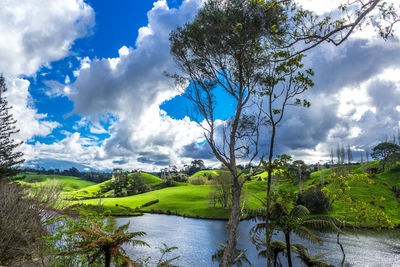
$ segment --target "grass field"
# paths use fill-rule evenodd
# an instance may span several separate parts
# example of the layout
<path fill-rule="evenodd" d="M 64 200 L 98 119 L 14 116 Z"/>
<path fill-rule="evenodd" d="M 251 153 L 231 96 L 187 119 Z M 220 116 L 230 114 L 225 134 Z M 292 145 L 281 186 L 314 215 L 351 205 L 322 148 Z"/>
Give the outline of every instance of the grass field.
<path fill-rule="evenodd" d="M 210 185 L 192 185 L 188 184 L 187 186 L 180 186 L 170 187 L 145 193 L 127 197 L 115 198 L 104 198 L 100 201 L 104 209 L 108 209 L 115 215 L 122 215 L 125 211 L 119 207 L 124 206 L 134 209 L 150 201 L 158 199 L 159 202 L 150 206 L 141 209 L 147 211 L 153 210 L 157 211 L 159 210 L 165 213 L 178 213 L 176 214 L 196 217 L 222 219 L 228 219 L 230 210 L 227 208 L 222 208 L 219 204 L 215 208 L 209 205 L 207 197 L 210 191 Z M 246 184 L 246 191 L 243 196 L 246 200 L 246 205 L 250 208 L 256 208 L 261 207 L 261 203 L 253 196 L 261 197 L 265 197 L 265 182 L 251 181 Z M 94 205 L 98 205 L 99 199 L 89 199 L 73 203 L 80 203 Z"/>
<path fill-rule="evenodd" d="M 82 189 L 66 194 L 67 197 L 76 198 L 74 199 L 91 198 L 96 197 L 102 190 L 103 188 L 108 186 L 110 185 L 112 181 L 111 180 L 107 180 L 107 181 L 97 184 L 92 185 L 88 187 Z M 161 179 L 153 175 L 146 173 L 141 173 L 141 176 L 145 185 L 155 185 L 161 183 Z M 107 196 L 107 194 L 104 195 Z"/>
<path fill-rule="evenodd" d="M 96 184 L 93 182 L 84 180 L 80 178 L 71 176 L 51 175 L 43 175 L 39 174 L 27 173 L 24 179 L 20 180 L 19 179 L 19 183 L 31 186 L 42 186 L 59 185 L 63 186 L 62 190 L 65 192 L 69 192 L 92 186 Z"/>

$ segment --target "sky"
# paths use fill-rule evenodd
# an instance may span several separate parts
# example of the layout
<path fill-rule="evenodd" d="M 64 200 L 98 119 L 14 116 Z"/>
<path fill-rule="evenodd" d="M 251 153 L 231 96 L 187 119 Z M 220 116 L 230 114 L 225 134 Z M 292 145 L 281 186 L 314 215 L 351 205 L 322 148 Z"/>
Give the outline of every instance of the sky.
<path fill-rule="evenodd" d="M 25 141 L 22 149 L 28 162 L 57 160 L 75 162 L 99 170 L 117 168 L 155 171 L 170 165 L 181 167 L 195 159 L 203 159 L 209 167 L 219 165 L 205 143 L 202 128 L 187 114 L 191 106 L 164 72 L 173 73 L 178 70 L 170 55 L 168 38 L 170 31 L 192 20 L 202 5 L 203 0 L 143 0 L 139 1 L 125 0 L 110 1 L 102 0 L 24 0 L 18 1 L 6 0 L 0 2 L 0 70 L 6 79 L 8 90 L 7 99 L 13 107 L 12 111 L 20 131 L 15 138 Z M 355 34 L 339 48 L 327 43 L 307 53 L 306 66 L 313 68 L 315 86 L 305 94 L 311 105 L 309 109 L 290 108 L 278 130 L 276 154 L 286 153 L 310 163 L 329 160 L 329 152 L 339 144 L 350 145 L 356 160 L 360 153 L 397 134 L 400 120 L 400 46 L 398 31 L 390 41 L 383 41 L 371 26 Z M 342 1 L 300 0 L 302 5 L 322 15 L 326 15 L 337 7 Z M 233 113 L 232 101 L 221 94 L 218 99 L 217 120 L 222 123 Z"/>

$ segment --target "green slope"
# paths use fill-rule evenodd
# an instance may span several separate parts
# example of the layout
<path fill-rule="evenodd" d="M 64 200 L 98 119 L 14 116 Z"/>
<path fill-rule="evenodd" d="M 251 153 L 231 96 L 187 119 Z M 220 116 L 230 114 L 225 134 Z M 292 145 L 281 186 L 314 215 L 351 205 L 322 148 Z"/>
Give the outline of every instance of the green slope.
<path fill-rule="evenodd" d="M 350 197 L 353 202 L 361 201 L 367 203 L 366 210 L 378 209 L 386 214 L 393 224 L 400 224 L 400 206 L 399 202 L 392 191 L 392 187 L 395 186 L 400 187 L 400 169 L 392 170 L 377 174 L 375 177 L 371 178 L 375 183 L 370 184 L 363 182 L 359 182 L 353 181 L 349 182 L 350 189 L 346 192 L 345 196 Z M 331 215 L 341 219 L 347 219 L 352 210 L 348 210 L 349 205 L 343 200 L 334 201 L 332 209 L 329 213 Z M 274 185 L 282 191 L 297 193 L 299 189 L 298 186 L 287 180 L 281 180 Z M 311 178 L 303 183 L 303 189 L 307 189 L 308 186 L 321 184 L 320 171 L 311 173 Z M 324 169 L 322 172 L 325 183 L 329 183 L 325 187 L 330 188 L 330 177 L 331 169 Z M 357 174 L 361 173 L 361 165 L 352 165 L 352 173 Z M 371 167 L 378 167 L 378 162 L 370 162 Z M 362 226 L 376 226 L 373 222 Z"/>
<path fill-rule="evenodd" d="M 102 188 L 109 186 L 111 184 L 112 180 L 107 180 L 107 181 L 84 188 L 80 190 L 73 191 L 68 194 L 66 194 L 66 197 L 75 198 L 75 199 L 88 198 L 92 198 L 99 194 L 102 190 Z M 161 179 L 156 176 L 146 173 L 141 173 L 141 176 L 145 185 L 155 185 L 161 183 Z"/>
<path fill-rule="evenodd" d="M 220 170 L 201 170 L 203 171 L 199 171 L 189 177 L 189 179 L 201 176 L 209 176 L 213 177 L 217 176 L 221 173 L 228 173 L 228 171 Z"/>
<path fill-rule="evenodd" d="M 105 198 L 101 199 L 101 203 L 105 209 L 109 210 L 115 215 L 127 215 L 131 214 L 128 210 L 121 208 L 121 205 L 133 209 L 158 198 L 159 202 L 150 206 L 141 209 L 147 211 L 153 210 L 158 211 L 175 213 L 182 215 L 205 218 L 226 219 L 229 217 L 229 209 L 218 206 L 214 208 L 208 204 L 207 196 L 210 191 L 210 185 L 202 185 L 196 186 L 190 185 L 170 187 L 133 196 L 117 198 Z M 257 196 L 261 198 L 265 198 L 265 182 L 251 181 L 246 186 L 244 197 L 246 200 L 246 205 L 250 208 L 257 208 L 261 207 L 260 202 L 253 196 Z M 99 199 L 89 199 L 78 202 L 95 206 L 99 204 Z"/>
<path fill-rule="evenodd" d="M 25 174 L 25 179 L 19 180 L 19 184 L 20 183 L 31 186 L 40 186 L 59 185 L 63 185 L 62 191 L 67 192 L 77 190 L 91 186 L 95 184 L 94 182 L 84 180 L 80 178 L 71 176 L 51 175 L 47 175 L 28 173 L 30 174 Z"/>

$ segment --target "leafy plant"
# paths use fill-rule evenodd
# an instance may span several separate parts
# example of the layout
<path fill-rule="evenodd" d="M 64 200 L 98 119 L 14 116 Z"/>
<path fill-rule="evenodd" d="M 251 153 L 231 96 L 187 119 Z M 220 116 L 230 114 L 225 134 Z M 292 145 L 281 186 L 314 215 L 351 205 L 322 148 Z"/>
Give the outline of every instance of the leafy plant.
<path fill-rule="evenodd" d="M 271 221 L 268 226 L 265 222 L 266 212 L 266 208 L 251 210 L 247 212 L 255 218 L 264 220 L 262 222 L 257 224 L 252 228 L 250 233 L 255 237 L 259 233 L 266 230 L 271 229 L 281 230 L 284 233 L 286 246 L 286 253 L 289 267 L 292 267 L 291 254 L 292 248 L 290 236 L 293 231 L 295 233 L 300 237 L 322 246 L 322 241 L 318 235 L 311 230 L 316 230 L 324 232 L 342 232 L 337 226 L 341 223 L 338 220 L 330 216 L 325 216 L 321 215 L 315 216 L 311 216 L 309 211 L 306 207 L 299 205 L 292 208 L 290 213 L 286 207 L 277 201 L 272 205 L 270 217 Z M 266 238 L 264 239 L 258 239 L 258 243 L 259 247 L 268 243 Z"/>
<path fill-rule="evenodd" d="M 149 246 L 146 242 L 134 238 L 144 236 L 145 232 L 127 232 L 129 223 L 118 227 L 115 217 L 105 217 L 98 214 L 83 213 L 75 220 L 67 216 L 61 216 L 51 220 L 53 224 L 57 225 L 52 236 L 43 238 L 48 240 L 48 250 L 44 252 L 53 256 L 51 266 L 98 266 L 103 265 L 109 267 L 112 261 L 119 265 L 120 264 L 135 266 L 135 262 L 130 259 L 122 247 L 123 244 L 128 244 L 142 246 Z"/>

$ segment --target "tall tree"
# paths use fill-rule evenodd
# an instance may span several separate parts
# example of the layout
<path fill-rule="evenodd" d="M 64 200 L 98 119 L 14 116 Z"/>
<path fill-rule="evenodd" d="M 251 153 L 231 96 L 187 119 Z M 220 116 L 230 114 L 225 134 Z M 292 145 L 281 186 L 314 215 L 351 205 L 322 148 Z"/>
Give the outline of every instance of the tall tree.
<path fill-rule="evenodd" d="M 267 245 L 271 240 L 272 229 L 268 229 L 269 221 L 269 214 L 271 202 L 271 188 L 272 174 L 275 168 L 273 161 L 276 137 L 278 127 L 283 120 L 285 113 L 289 106 L 298 106 L 309 107 L 310 103 L 305 99 L 300 99 L 301 95 L 307 90 L 314 85 L 310 77 L 315 73 L 310 69 L 304 70 L 304 66 L 302 62 L 304 55 L 300 54 L 289 59 L 291 52 L 290 50 L 284 50 L 280 49 L 272 43 L 268 45 L 270 49 L 269 60 L 264 63 L 269 68 L 264 77 L 260 77 L 263 87 L 259 88 L 258 94 L 265 99 L 266 104 L 264 109 L 261 109 L 266 118 L 267 125 L 271 133 L 269 140 L 268 155 L 268 161 L 263 162 L 264 168 L 268 174 L 266 203 L 267 215 L 266 219 L 267 231 L 266 230 Z M 272 259 L 272 254 L 267 249 L 268 261 L 269 266 Z M 285 34 L 282 34 L 281 42 L 286 42 L 285 38 Z"/>
<path fill-rule="evenodd" d="M 341 175 L 340 174 L 341 164 L 341 159 L 340 146 L 338 143 L 336 150 L 337 164 L 336 173 L 337 171 L 337 176 Z"/>
<path fill-rule="evenodd" d="M 333 149 L 331 149 L 330 156 L 331 160 L 330 161 L 330 170 L 331 176 L 334 172 L 334 154 Z"/>
<path fill-rule="evenodd" d="M 344 176 L 346 176 L 346 169 L 344 163 L 345 165 L 345 151 L 344 146 L 342 143 L 340 150 L 340 163 L 343 177 Z"/>
<path fill-rule="evenodd" d="M 16 121 L 13 117 L 9 112 L 12 107 L 8 103 L 4 94 L 7 90 L 4 75 L 0 75 L 0 179 L 9 178 L 19 173 L 18 166 L 24 162 L 23 156 L 22 152 L 17 150 L 22 143 L 17 141 L 13 139 L 13 135 L 19 132 L 15 125 Z"/>
<path fill-rule="evenodd" d="M 347 149 L 348 165 L 349 172 L 351 175 L 352 171 L 352 164 L 351 166 L 353 159 L 352 153 L 350 145 L 347 145 Z"/>
<path fill-rule="evenodd" d="M 322 165 L 318 162 L 317 164 L 318 170 L 320 173 L 320 178 L 321 184 L 323 187 L 325 183 L 324 181 L 324 177 Z"/>
<path fill-rule="evenodd" d="M 232 202 L 230 217 L 228 224 L 228 238 L 220 264 L 222 266 L 231 266 L 234 260 L 236 243 L 236 234 L 240 216 L 240 195 L 246 179 L 242 179 L 243 175 L 237 169 L 238 159 L 253 161 L 258 153 L 260 114 L 259 110 L 253 112 L 249 109 L 255 97 L 252 93 L 261 86 L 260 81 L 265 75 L 269 67 L 266 63 L 269 57 L 267 47 L 274 37 L 279 28 L 273 25 L 280 25 L 281 16 L 280 7 L 274 3 L 268 7 L 258 5 L 255 1 L 246 0 L 240 1 L 225 1 L 211 0 L 206 3 L 192 23 L 187 24 L 182 28 L 178 28 L 170 34 L 171 52 L 181 72 L 172 76 L 185 90 L 184 95 L 192 102 L 195 112 L 198 116 L 197 120 L 203 128 L 205 137 L 216 158 L 231 172 Z M 222 124 L 216 122 L 215 108 L 217 103 L 216 90 L 221 90 L 233 100 L 235 109 L 233 116 Z"/>
<path fill-rule="evenodd" d="M 365 172 L 364 161 L 363 157 L 363 153 L 361 150 L 360 155 L 360 161 L 361 169 L 361 173 L 364 173 Z"/>

